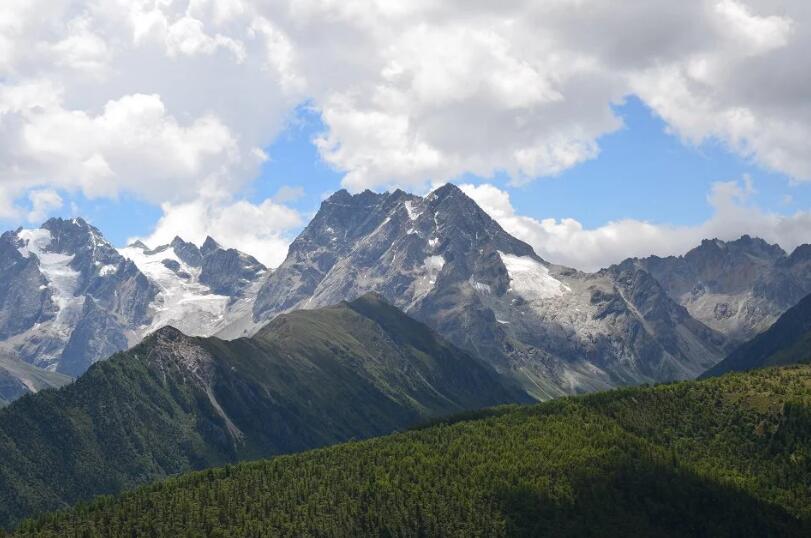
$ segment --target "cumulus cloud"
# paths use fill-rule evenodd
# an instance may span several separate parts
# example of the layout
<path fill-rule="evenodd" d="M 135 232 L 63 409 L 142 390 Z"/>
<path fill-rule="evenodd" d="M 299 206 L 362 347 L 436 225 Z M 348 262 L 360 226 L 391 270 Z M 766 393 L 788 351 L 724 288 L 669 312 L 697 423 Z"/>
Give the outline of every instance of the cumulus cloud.
<path fill-rule="evenodd" d="M 235 135 L 214 116 L 204 116 L 184 125 L 168 114 L 159 95 L 131 94 L 105 104 L 97 115 L 63 108 L 48 82 L 22 88 L 14 88 L 21 94 L 5 101 L 5 112 L 0 128 L 0 137 L 20 142 L 4 147 L 0 171 L 5 180 L 5 188 L 10 191 L 16 183 L 22 189 L 46 176 L 49 185 L 69 190 L 79 190 L 89 197 L 113 197 L 124 191 L 134 193 L 151 202 L 189 198 L 202 188 L 229 190 L 242 184 L 234 174 L 245 166 L 252 174 L 264 156 L 259 152 L 242 153 Z M 21 161 L 27 164 L 21 171 L 17 166 Z"/>
<path fill-rule="evenodd" d="M 136 238 L 153 247 L 169 243 L 176 235 L 199 245 L 210 235 L 222 245 L 235 248 L 253 255 L 268 267 L 277 267 L 286 257 L 290 237 L 286 234 L 303 223 L 299 213 L 269 199 L 259 204 L 254 204 L 244 200 L 231 203 L 223 203 L 219 200 L 199 199 L 195 201 L 177 204 L 167 203 L 162 205 L 163 215 L 150 235 L 142 238 Z"/>
<path fill-rule="evenodd" d="M 551 2 L 512 0 L 505 2 L 409 2 L 405 5 L 373 0 L 320 1 L 302 0 L 294 4 L 272 3 L 262 9 L 293 45 L 287 58 L 325 119 L 327 130 L 316 142 L 325 160 L 346 173 L 343 185 L 353 190 L 397 185 L 415 188 L 470 172 L 485 177 L 505 171 L 515 185 L 553 174 L 599 155 L 599 138 L 622 126 L 611 107 L 629 95 L 638 95 L 686 142 L 696 144 L 715 138 L 737 153 L 799 180 L 811 179 L 811 113 L 804 89 L 808 86 L 811 11 L 799 0 L 774 3 L 756 0 L 701 0 L 680 4 L 663 0 L 616 2 L 563 0 Z"/>
<path fill-rule="evenodd" d="M 28 221 L 34 223 L 38 223 L 45 219 L 51 211 L 62 207 L 64 203 L 62 197 L 55 191 L 48 189 L 30 191 L 28 195 L 29 200 L 31 204 L 31 209 L 27 216 Z"/>
<path fill-rule="evenodd" d="M 462 190 L 472 198 L 510 233 L 531 245 L 540 256 L 550 262 L 573 267 L 587 271 L 594 271 L 631 257 L 681 255 L 708 238 L 734 240 L 746 233 L 780 245 L 789 252 L 798 246 L 811 241 L 811 212 L 798 212 L 789 216 L 763 211 L 750 203 L 754 188 L 751 179 L 745 176 L 742 180 L 715 183 L 707 197 L 708 202 L 714 210 L 711 218 L 699 225 L 678 227 L 631 219 L 613 221 L 596 228 L 588 229 L 575 219 L 537 219 L 516 214 L 508 193 L 490 184 L 462 185 Z"/>
<path fill-rule="evenodd" d="M 262 151 L 285 125 L 285 118 L 302 96 L 282 87 L 282 75 L 268 61 L 269 45 L 251 29 L 258 16 L 253 8 L 239 0 L 221 1 L 154 2 L 138 0 L 88 2 L 81 0 L 7 0 L 0 16 L 0 214 L 7 217 L 21 212 L 15 205 L 30 189 L 49 188 L 90 197 L 117 197 L 123 192 L 152 203 L 191 201 L 202 193 L 237 194 L 254 179 L 265 156 Z"/>
<path fill-rule="evenodd" d="M 799 181 L 811 179 L 811 109 L 807 91 L 811 69 L 811 11 L 804 0 L 697 0 L 689 3 L 666 0 L 553 0 L 462 1 L 306 0 L 271 2 L 256 0 L 108 0 L 4 0 L 0 27 L 0 217 L 21 216 L 30 190 L 57 190 L 64 195 L 80 192 L 91 198 L 126 194 L 173 209 L 194 205 L 232 207 L 256 175 L 265 149 L 275 138 L 296 106 L 306 101 L 320 111 L 326 128 L 314 141 L 324 160 L 345 173 L 343 184 L 352 190 L 398 186 L 420 189 L 470 172 L 486 178 L 504 172 L 515 185 L 555 174 L 599 155 L 601 137 L 623 126 L 611 107 L 634 94 L 661 116 L 672 132 L 691 145 L 718 139 L 736 153 Z M 565 220 L 554 225 L 568 229 L 576 225 Z"/>

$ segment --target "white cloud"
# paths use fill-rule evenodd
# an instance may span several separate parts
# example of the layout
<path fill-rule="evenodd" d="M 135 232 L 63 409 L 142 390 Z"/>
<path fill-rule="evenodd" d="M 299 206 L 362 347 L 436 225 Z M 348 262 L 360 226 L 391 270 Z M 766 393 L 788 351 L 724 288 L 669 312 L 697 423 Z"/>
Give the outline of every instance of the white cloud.
<path fill-rule="evenodd" d="M 751 180 L 747 176 L 739 181 L 715 183 L 707 199 L 714 211 L 710 219 L 696 226 L 677 227 L 630 219 L 613 221 L 597 228 L 588 229 L 575 219 L 537 219 L 516 214 L 508 193 L 490 184 L 462 185 L 462 190 L 472 198 L 510 233 L 531 245 L 540 256 L 550 262 L 573 267 L 587 271 L 594 271 L 631 257 L 644 257 L 654 254 L 663 256 L 683 254 L 707 238 L 734 240 L 746 233 L 780 245 L 789 252 L 799 245 L 811 241 L 811 212 L 799 212 L 788 216 L 764 211 L 750 204 L 750 197 L 755 192 Z"/>
<path fill-rule="evenodd" d="M 62 207 L 64 203 L 62 197 L 55 191 L 47 189 L 37 190 L 29 192 L 28 197 L 31 204 L 31 209 L 27 216 L 28 221 L 34 223 L 40 223 L 54 210 Z"/>
<path fill-rule="evenodd" d="M 304 188 L 299 186 L 297 187 L 286 185 L 281 186 L 273 197 L 274 201 L 280 204 L 284 204 L 284 203 L 297 200 L 304 196 L 305 192 Z"/>
<path fill-rule="evenodd" d="M 399 6 L 380 0 L 300 0 L 292 4 L 267 4 L 262 12 L 284 35 L 299 78 L 323 115 L 328 130 L 316 141 L 324 159 L 347 174 L 343 185 L 353 190 L 397 185 L 415 188 L 468 173 L 487 177 L 504 170 L 516 184 L 556 173 L 599 155 L 599 137 L 622 126 L 610 106 L 635 93 L 667 121 L 673 131 L 691 144 L 717 138 L 745 157 L 800 180 L 811 178 L 811 111 L 801 89 L 808 85 L 811 14 L 800 0 L 787 0 L 778 6 L 759 0 L 702 0 L 679 4 L 664 0 L 614 2 L 576 0 L 484 2 L 412 2 Z"/>
<path fill-rule="evenodd" d="M 152 247 L 169 243 L 176 236 L 200 245 L 208 234 L 225 247 L 232 247 L 255 256 L 263 263 L 271 267 L 276 267 L 284 260 L 290 240 L 288 233 L 302 224 L 301 216 L 295 211 L 270 199 L 258 204 L 253 204 L 247 201 L 225 203 L 221 200 L 202 198 L 194 201 L 178 204 L 166 203 L 162 205 L 163 215 L 150 235 L 144 238 L 139 238 Z"/>
<path fill-rule="evenodd" d="M 133 0 L 90 2 L 83 0 L 6 0 L 0 14 L 0 216 L 8 217 L 21 214 L 18 204 L 30 189 L 54 188 L 69 195 L 79 191 L 89 197 L 115 197 L 124 193 L 152 203 L 183 203 L 197 198 L 201 192 L 236 195 L 255 178 L 266 147 L 284 126 L 287 114 L 303 97 L 282 86 L 282 77 L 277 70 L 267 68 L 267 44 L 250 30 L 258 16 L 253 6 L 238 0 L 220 1 L 197 0 L 180 2 Z"/>
<path fill-rule="evenodd" d="M 0 137 L 17 142 L 1 150 L 3 154 L 0 170 L 7 190 L 18 184 L 18 190 L 48 178 L 47 184 L 70 190 L 79 190 L 89 197 L 113 197 L 128 191 L 154 203 L 194 198 L 201 189 L 234 190 L 244 184 L 244 178 L 252 176 L 262 160 L 262 154 L 241 148 L 235 135 L 214 116 L 204 116 L 184 125 L 168 114 L 159 95 L 133 94 L 106 103 L 98 115 L 63 108 L 52 92 L 35 85 L 13 99 L 3 99 L 0 92 L 0 111 L 5 106 L 6 113 L 0 116 Z M 18 167 L 21 161 L 27 165 L 23 170 Z"/>
<path fill-rule="evenodd" d="M 185 15 L 167 28 L 166 42 L 168 54 L 173 57 L 179 54 L 184 54 L 192 56 L 198 54 L 213 54 L 220 48 L 230 51 L 238 63 L 244 61 L 246 53 L 244 47 L 241 42 L 219 34 L 212 36 L 205 33 L 203 21 Z"/>
<path fill-rule="evenodd" d="M 504 171 L 515 185 L 557 173 L 599 155 L 600 137 L 622 127 L 611 106 L 634 93 L 664 119 L 670 130 L 690 144 L 716 139 L 743 156 L 799 180 L 811 180 L 811 110 L 807 90 L 811 75 L 811 14 L 804 0 L 697 0 L 689 3 L 666 0 L 550 0 L 461 1 L 305 0 L 270 2 L 259 0 L 4 0 L 0 16 L 0 218 L 26 214 L 18 205 L 31 190 L 56 190 L 66 196 L 79 191 L 89 197 L 115 197 L 124 193 L 172 208 L 218 200 L 221 209 L 232 206 L 256 175 L 266 147 L 275 139 L 294 107 L 306 101 L 321 112 L 327 130 L 315 141 L 324 160 L 346 173 L 344 185 L 353 190 L 397 185 L 417 189 L 470 172 L 487 178 Z M 575 222 L 563 221 L 548 227 L 583 237 Z"/>
<path fill-rule="evenodd" d="M 57 59 L 57 63 L 74 70 L 101 77 L 109 66 L 110 54 L 106 41 L 89 30 L 90 21 L 85 17 L 79 17 L 68 22 L 69 29 L 66 36 L 52 45 L 50 49 Z"/>

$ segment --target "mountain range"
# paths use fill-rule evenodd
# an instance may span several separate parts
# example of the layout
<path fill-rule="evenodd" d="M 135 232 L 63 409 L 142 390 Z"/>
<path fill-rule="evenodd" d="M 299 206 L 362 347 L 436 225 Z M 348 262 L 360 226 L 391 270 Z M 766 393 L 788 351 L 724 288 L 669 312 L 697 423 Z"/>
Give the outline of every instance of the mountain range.
<path fill-rule="evenodd" d="M 739 344 L 766 330 L 787 310 L 811 293 L 811 245 L 801 245 L 789 255 L 777 245 L 770 244 L 763 240 L 745 235 L 738 240 L 729 242 L 707 240 L 683 256 L 662 258 L 654 256 L 627 262 L 644 269 L 660 282 L 672 298 L 685 307 L 694 318 L 727 336 L 732 343 Z"/>
<path fill-rule="evenodd" d="M 0 235 L 0 406 L 0 529 L 26 517 L 184 472 L 388 434 L 454 414 L 502 404 L 519 404 L 624 386 L 684 380 L 757 367 L 807 362 L 811 328 L 811 247 L 803 245 L 790 254 L 749 235 L 730 242 L 709 239 L 683 256 L 633 258 L 591 274 L 551 263 L 509 233 L 458 188 L 449 184 L 422 197 L 404 193 L 334 193 L 290 246 L 286 260 L 275 270 L 208 237 L 199 247 L 180 238 L 154 249 L 139 241 L 118 250 L 84 219 L 51 219 L 36 229 L 20 229 Z M 547 490 L 555 469 L 503 468 L 496 473 L 540 474 L 531 497 L 565 507 L 544 513 L 577 532 L 568 514 L 599 504 L 592 482 L 610 497 L 639 486 L 640 498 L 628 497 L 620 512 L 652 533 L 672 530 L 677 511 L 635 507 L 642 498 L 695 511 L 719 529 L 739 528 L 698 508 L 697 499 L 720 499 L 751 528 L 792 535 L 808 517 L 798 503 L 806 453 L 799 447 L 807 434 L 807 366 L 764 373 L 561 400 L 538 408 L 491 410 L 475 416 L 506 421 L 484 436 L 506 439 L 507 445 L 481 443 L 478 420 L 447 446 L 443 427 L 431 429 L 427 441 L 454 455 L 454 443 L 478 443 L 501 462 L 532 457 L 515 449 L 517 438 L 542 448 L 547 443 L 583 448 L 586 459 L 575 463 L 578 474 Z M 453 478 L 447 487 L 489 491 L 473 517 L 436 513 L 436 503 L 410 506 L 433 521 L 417 518 L 420 532 L 448 534 L 444 522 L 480 530 L 485 520 L 499 524 L 493 534 L 523 526 L 538 515 L 519 502 L 518 512 L 489 512 L 493 504 L 492 476 L 472 473 L 477 483 Z M 555 417 L 537 438 L 526 417 Z M 634 466 L 604 447 L 623 447 L 645 464 Z M 590 528 L 623 527 L 619 519 L 600 514 Z M 351 506 L 357 484 L 329 492 Z M 569 509 L 559 487 L 587 495 Z M 304 534 L 330 534 L 312 517 L 312 527 L 295 529 Z M 361 521 L 378 535 L 387 516 Z M 273 512 L 280 533 L 296 522 Z M 357 513 L 336 513 L 337 522 L 358 522 Z M 434 490 L 410 481 L 422 500 Z M 597 442 L 577 437 L 594 425 Z M 458 461 L 475 461 L 473 453 L 455 452 Z M 342 470 L 339 456 L 335 471 L 353 477 L 359 469 Z M 362 498 L 379 502 L 377 485 Z M 382 453 L 404 457 L 396 443 Z M 651 481 L 628 484 L 631 475 L 647 476 Z M 140 529 L 157 530 L 138 513 Z M 406 520 L 393 520 L 391 529 L 407 529 Z M 358 453 L 358 463 L 383 456 Z M 423 450 L 406 443 L 408 458 Z M 41 521 L 21 528 L 45 529 Z M 109 498 L 100 506 L 120 508 Z M 431 466 L 416 462 L 419 474 Z"/>
<path fill-rule="evenodd" d="M 81 218 L 71 220 L 51 219 L 36 229 L 20 229 L 0 235 L 0 354 L 9 366 L 2 369 L 7 378 L 19 381 L 15 395 L 63 384 L 72 377 L 79 376 L 92 364 L 137 343 L 148 333 L 172 323 L 192 335 L 209 335 L 228 322 L 231 316 L 239 317 L 250 310 L 257 286 L 266 268 L 250 256 L 220 246 L 209 237 L 201 248 L 177 238 L 170 244 L 151 250 L 140 242 L 118 251 L 104 238 L 100 231 Z M 40 370 L 25 367 L 24 362 Z M 63 376 L 48 375 L 55 371 Z"/>
<path fill-rule="evenodd" d="M 508 384 L 491 368 L 372 294 L 349 303 L 279 316 L 251 338 L 242 338 L 229 342 L 214 338 L 189 337 L 172 327 L 161 328 L 132 349 L 94 365 L 74 383 L 63 388 L 25 396 L 0 412 L 0 527 L 6 527 L 33 513 L 60 508 L 99 494 L 105 494 L 187 470 L 308 449 L 347 440 L 390 433 L 429 419 L 498 404 L 531 401 L 518 387 Z"/>
<path fill-rule="evenodd" d="M 368 191 L 354 195 L 341 190 L 326 200 L 311 222 L 291 244 L 286 260 L 272 271 L 251 256 L 219 245 L 210 237 L 200 246 L 179 239 L 153 249 L 140 242 L 116 250 L 95 227 L 80 219 L 51 219 L 38 229 L 9 231 L 0 237 L 0 371 L 4 372 L 0 403 L 48 386 L 60 386 L 95 362 L 131 346 L 156 329 L 170 324 L 188 335 L 230 339 L 253 335 L 278 314 L 330 305 L 374 292 L 521 384 L 527 393 L 539 399 L 628 385 L 694 378 L 715 365 L 740 344 L 771 325 L 781 314 L 811 292 L 811 245 L 802 245 L 789 255 L 779 247 L 747 236 L 735 241 L 708 240 L 682 257 L 631 259 L 592 274 L 550 263 L 504 229 L 458 188 L 450 183 L 422 197 L 400 191 L 379 194 Z"/>
<path fill-rule="evenodd" d="M 378 292 L 404 311 L 431 326 L 459 346 L 481 356 L 501 372 L 516 378 L 530 395 L 540 399 L 633 384 L 694 378 L 718 362 L 749 333 L 760 328 L 804 296 L 811 286 L 805 246 L 788 257 L 779 248 L 748 238 L 729 243 L 709 241 L 682 258 L 630 260 L 595 273 L 586 273 L 543 261 L 530 246 L 510 235 L 458 188 L 450 183 L 421 198 L 401 191 L 379 194 L 368 191 L 353 196 L 342 190 L 325 201 L 312 221 L 290 246 L 288 257 L 265 281 L 253 306 L 253 318 L 241 320 L 220 333 L 224 338 L 248 334 L 281 312 L 326 305 L 370 291 Z M 703 314 L 708 309 L 749 322 L 743 329 L 733 323 L 717 323 Z M 699 309 L 681 292 L 685 287 L 706 289 Z M 734 283 L 729 268 L 744 259 L 746 278 Z M 755 316 L 747 314 L 756 301 Z"/>

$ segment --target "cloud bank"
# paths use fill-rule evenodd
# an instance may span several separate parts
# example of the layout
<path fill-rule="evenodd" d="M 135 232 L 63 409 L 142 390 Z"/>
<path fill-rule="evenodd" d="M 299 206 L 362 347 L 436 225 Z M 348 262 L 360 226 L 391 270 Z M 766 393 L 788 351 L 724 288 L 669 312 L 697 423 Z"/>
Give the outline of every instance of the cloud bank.
<path fill-rule="evenodd" d="M 315 141 L 323 159 L 344 174 L 343 185 L 351 190 L 397 186 L 416 189 L 468 173 L 487 178 L 505 172 L 515 186 L 560 172 L 599 155 L 601 137 L 623 126 L 611 107 L 634 94 L 665 120 L 670 130 L 689 145 L 717 139 L 738 154 L 799 181 L 811 180 L 811 55 L 811 10 L 805 0 L 699 0 L 679 3 L 668 0 L 523 0 L 485 1 L 297 0 L 273 2 L 241 0 L 5 0 L 0 15 L 0 218 L 21 219 L 48 211 L 64 197 L 78 192 L 90 198 L 130 195 L 165 208 L 164 224 L 175 219 L 169 212 L 194 205 L 224 212 L 238 202 L 266 158 L 262 150 L 274 140 L 297 105 L 308 102 L 321 113 L 326 129 Z M 216 225 L 207 210 L 197 212 L 193 226 Z M 251 211 L 272 211 L 275 206 L 251 204 Z"/>
<path fill-rule="evenodd" d="M 575 219 L 537 219 L 516 214 L 507 192 L 489 184 L 474 185 L 470 184 L 459 186 L 508 232 L 531 245 L 538 255 L 550 262 L 577 268 L 586 271 L 595 271 L 630 257 L 645 257 L 653 254 L 661 256 L 680 255 L 697 246 L 703 239 L 712 238 L 734 240 L 745 234 L 759 237 L 782 246 L 788 252 L 808 241 L 811 224 L 811 212 L 800 212 L 787 216 L 763 211 L 749 203 L 754 188 L 750 179 L 746 176 L 742 180 L 715 183 L 706 199 L 713 209 L 712 218 L 698 225 L 678 227 L 631 219 L 613 221 L 597 228 L 588 229 Z"/>

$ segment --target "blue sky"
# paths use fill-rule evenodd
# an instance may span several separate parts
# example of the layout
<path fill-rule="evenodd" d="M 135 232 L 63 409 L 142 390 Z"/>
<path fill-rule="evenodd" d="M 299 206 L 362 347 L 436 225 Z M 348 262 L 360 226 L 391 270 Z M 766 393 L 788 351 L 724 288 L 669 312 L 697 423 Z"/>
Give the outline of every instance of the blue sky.
<path fill-rule="evenodd" d="M 661 224 L 696 225 L 708 219 L 713 211 L 706 198 L 713 182 L 736 180 L 747 174 L 754 180 L 756 192 L 749 201 L 763 210 L 787 215 L 811 207 L 811 183 L 791 183 L 787 176 L 765 170 L 753 162 L 727 150 L 722 144 L 710 141 L 697 147 L 683 142 L 668 132 L 667 125 L 638 99 L 630 98 L 614 109 L 624 122 L 624 128 L 599 139 L 600 155 L 553 177 L 541 178 L 526 185 L 514 187 L 504 175 L 489 179 L 468 175 L 451 179 L 458 183 L 491 183 L 510 193 L 513 205 L 519 214 L 536 218 L 575 218 L 588 228 L 596 228 L 609 221 L 630 218 Z M 340 188 L 343 175 L 322 160 L 312 140 L 325 129 L 316 110 L 302 105 L 277 140 L 266 149 L 269 156 L 258 177 L 241 196 L 255 203 L 274 196 L 284 186 L 303 188 L 303 196 L 284 202 L 308 217 L 316 211 L 323 197 Z M 80 194 L 62 193 L 68 203 L 54 215 L 67 217 L 76 214 L 89 218 L 115 245 L 123 245 L 129 237 L 148 235 L 161 215 L 159 207 L 126 195 L 114 200 L 103 198 L 90 200 Z M 7 221 L 6 228 L 21 224 Z"/>

